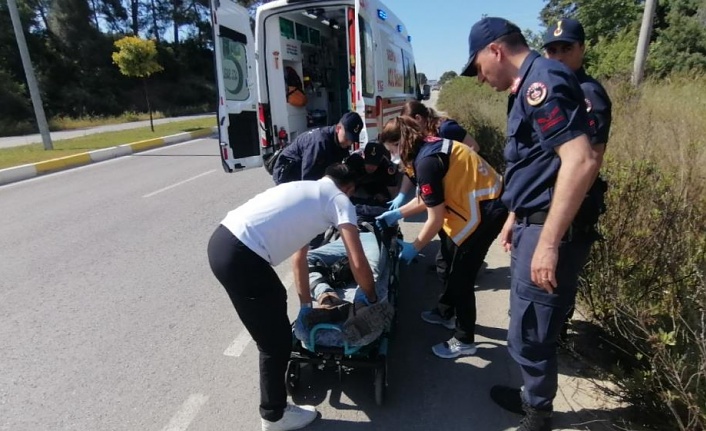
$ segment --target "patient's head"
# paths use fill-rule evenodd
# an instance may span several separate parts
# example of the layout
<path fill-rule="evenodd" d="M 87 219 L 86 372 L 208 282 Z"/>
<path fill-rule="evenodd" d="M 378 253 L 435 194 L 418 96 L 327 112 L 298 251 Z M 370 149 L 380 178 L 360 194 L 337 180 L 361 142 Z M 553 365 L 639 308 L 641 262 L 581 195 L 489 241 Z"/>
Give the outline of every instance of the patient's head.
<path fill-rule="evenodd" d="M 335 163 L 328 167 L 325 172 L 325 176 L 331 178 L 338 188 L 348 196 L 350 197 L 355 191 L 356 183 L 360 177 L 359 172 L 344 163 Z"/>
<path fill-rule="evenodd" d="M 376 171 L 385 158 L 390 159 L 389 153 L 383 145 L 377 142 L 370 142 L 365 145 L 364 151 L 364 157 L 365 169 L 367 173 L 372 173 Z"/>
<path fill-rule="evenodd" d="M 365 162 L 362 155 L 358 151 L 345 158 L 344 162 L 348 167 L 352 169 L 361 177 L 365 175 L 366 171 Z"/>

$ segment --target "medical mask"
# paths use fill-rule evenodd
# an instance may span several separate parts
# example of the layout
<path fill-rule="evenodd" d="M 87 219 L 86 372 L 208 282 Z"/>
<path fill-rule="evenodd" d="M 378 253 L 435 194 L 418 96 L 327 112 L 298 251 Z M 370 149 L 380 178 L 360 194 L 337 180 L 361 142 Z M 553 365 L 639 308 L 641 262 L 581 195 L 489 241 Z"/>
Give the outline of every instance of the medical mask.
<path fill-rule="evenodd" d="M 400 154 L 395 154 L 391 155 L 391 162 L 398 165 L 401 163 L 401 159 L 399 155 Z"/>

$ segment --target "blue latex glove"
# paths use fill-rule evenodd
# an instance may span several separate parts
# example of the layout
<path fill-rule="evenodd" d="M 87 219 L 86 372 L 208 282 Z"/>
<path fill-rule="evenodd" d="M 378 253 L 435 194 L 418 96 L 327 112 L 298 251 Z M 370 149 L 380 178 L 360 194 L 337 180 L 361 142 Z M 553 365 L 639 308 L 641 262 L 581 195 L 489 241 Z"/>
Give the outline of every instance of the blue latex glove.
<path fill-rule="evenodd" d="M 303 322 L 303 320 L 313 309 L 310 304 L 309 306 L 302 306 L 296 319 Z"/>
<path fill-rule="evenodd" d="M 295 323 L 297 330 L 301 333 L 307 333 L 307 328 L 305 322 L 306 317 L 313 309 L 309 303 L 307 306 L 302 305 L 296 320 Z"/>
<path fill-rule="evenodd" d="M 412 243 L 403 241 L 398 239 L 398 242 L 401 248 L 399 256 L 400 260 L 405 263 L 409 265 L 412 261 L 420 252 L 414 247 Z"/>
<path fill-rule="evenodd" d="M 397 196 L 392 200 L 387 202 L 389 206 L 388 210 L 394 210 L 398 209 L 403 205 L 405 204 L 408 199 L 407 195 L 401 192 L 399 192 Z"/>
<path fill-rule="evenodd" d="M 363 290 L 359 287 L 356 290 L 354 298 L 354 302 L 358 302 L 362 303 L 367 306 L 371 306 L 371 303 L 366 295 Z M 379 301 L 379 297 L 377 301 L 372 303 L 373 304 L 377 303 Z"/>
<path fill-rule="evenodd" d="M 376 217 L 376 223 L 381 229 L 385 229 L 396 224 L 398 220 L 402 219 L 402 214 L 400 210 L 396 209 L 397 210 L 387 211 L 380 215 Z"/>

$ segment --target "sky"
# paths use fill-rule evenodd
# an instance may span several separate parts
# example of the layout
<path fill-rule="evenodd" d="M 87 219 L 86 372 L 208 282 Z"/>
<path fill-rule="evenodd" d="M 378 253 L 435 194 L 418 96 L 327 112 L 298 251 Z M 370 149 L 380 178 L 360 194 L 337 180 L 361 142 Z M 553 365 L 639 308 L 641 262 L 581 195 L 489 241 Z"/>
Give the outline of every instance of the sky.
<path fill-rule="evenodd" d="M 539 21 L 539 13 L 545 2 L 541 0 L 431 0 L 383 0 L 384 4 L 403 22 L 412 38 L 412 44 L 418 73 L 425 73 L 428 79 L 437 79 L 446 71 L 454 70 L 458 74 L 468 59 L 468 36 L 472 25 L 484 15 L 503 17 L 513 22 L 523 30 L 528 29 L 535 31 L 543 30 Z M 421 7 L 421 4 L 434 6 Z"/>

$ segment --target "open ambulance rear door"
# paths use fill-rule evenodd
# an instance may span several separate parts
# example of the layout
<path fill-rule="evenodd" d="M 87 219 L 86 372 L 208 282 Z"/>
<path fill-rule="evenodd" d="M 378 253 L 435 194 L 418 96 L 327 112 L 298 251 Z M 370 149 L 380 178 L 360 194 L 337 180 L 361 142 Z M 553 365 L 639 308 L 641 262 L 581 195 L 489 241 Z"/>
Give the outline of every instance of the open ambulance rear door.
<path fill-rule="evenodd" d="M 248 167 L 254 167 L 263 165 L 258 137 L 257 100 L 257 93 L 255 69 L 255 45 L 248 11 L 233 0 L 211 0 L 212 23 L 214 35 L 215 72 L 218 95 L 218 121 L 220 154 L 224 170 L 228 172 Z"/>

